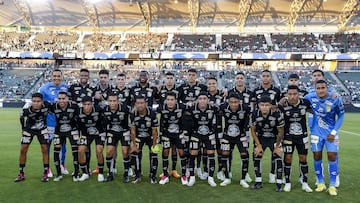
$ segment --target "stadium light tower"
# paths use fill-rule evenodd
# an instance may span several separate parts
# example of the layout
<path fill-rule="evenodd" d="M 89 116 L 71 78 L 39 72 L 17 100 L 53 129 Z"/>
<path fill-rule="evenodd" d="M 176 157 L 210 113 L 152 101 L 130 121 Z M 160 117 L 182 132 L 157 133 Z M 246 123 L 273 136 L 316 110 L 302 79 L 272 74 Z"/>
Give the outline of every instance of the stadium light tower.
<path fill-rule="evenodd" d="M 360 5 L 359 0 L 348 0 L 345 5 L 342 11 L 342 12 L 339 17 L 338 30 L 340 31 L 344 31 L 346 27 L 346 25 L 351 18 L 357 14 L 358 14 Z"/>
<path fill-rule="evenodd" d="M 252 0 L 240 0 L 239 3 L 239 32 L 242 33 L 244 32 L 244 28 L 245 26 L 246 20 L 249 14 L 251 8 Z"/>
<path fill-rule="evenodd" d="M 288 32 L 290 32 L 290 33 L 294 32 L 294 28 L 297 18 L 298 18 L 303 7 L 306 2 L 306 0 L 293 0 L 291 4 L 290 11 L 290 18 L 288 24 Z"/>
<path fill-rule="evenodd" d="M 190 14 L 191 21 L 190 28 L 193 33 L 195 33 L 198 22 L 200 11 L 200 4 L 199 0 L 188 0 L 188 7 Z"/>
<path fill-rule="evenodd" d="M 13 0 L 13 2 L 17 9 L 21 14 L 24 18 L 23 18 L 26 24 L 30 26 L 31 26 L 33 22 L 32 15 L 31 17 L 30 11 L 28 6 L 28 2 L 21 1 L 17 0 Z"/>

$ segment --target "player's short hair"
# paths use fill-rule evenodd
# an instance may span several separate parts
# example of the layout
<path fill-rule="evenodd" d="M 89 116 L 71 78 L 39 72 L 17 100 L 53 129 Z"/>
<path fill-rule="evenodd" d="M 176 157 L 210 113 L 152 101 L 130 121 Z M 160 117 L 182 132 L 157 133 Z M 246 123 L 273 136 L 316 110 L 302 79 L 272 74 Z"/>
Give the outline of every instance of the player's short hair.
<path fill-rule="evenodd" d="M 245 77 L 246 77 L 244 72 L 240 71 L 241 72 L 237 72 L 236 75 L 236 76 L 241 75 Z"/>
<path fill-rule="evenodd" d="M 116 76 L 119 77 L 126 77 L 126 74 L 124 73 L 120 73 Z"/>
<path fill-rule="evenodd" d="M 200 96 L 204 96 L 208 97 L 208 93 L 205 91 L 200 91 L 199 95 L 196 97 L 199 98 Z"/>
<path fill-rule="evenodd" d="M 186 72 L 190 73 L 188 72 L 197 73 L 196 69 L 192 68 L 191 68 Z"/>
<path fill-rule="evenodd" d="M 79 70 L 81 71 L 79 72 L 85 72 L 89 73 L 89 70 L 85 68 L 83 68 Z"/>
<path fill-rule="evenodd" d="M 118 97 L 118 95 L 114 92 L 110 92 L 108 95 L 108 97 L 113 96 Z"/>
<path fill-rule="evenodd" d="M 148 100 L 142 95 L 139 95 L 135 97 L 135 101 L 143 99 L 146 101 Z"/>
<path fill-rule="evenodd" d="M 319 80 L 316 82 L 316 86 L 318 84 L 323 84 L 324 83 L 327 87 L 328 83 L 324 80 Z"/>
<path fill-rule="evenodd" d="M 166 94 L 166 97 L 171 96 L 175 97 L 176 100 L 177 96 L 176 93 L 172 91 L 168 91 Z"/>
<path fill-rule="evenodd" d="M 88 96 L 84 96 L 82 99 L 83 104 L 85 102 L 90 102 L 88 101 L 92 102 L 93 102 L 93 101 L 92 97 Z"/>
<path fill-rule="evenodd" d="M 63 95 L 68 96 L 68 94 L 66 92 L 62 91 L 61 91 L 57 94 L 59 95 Z"/>
<path fill-rule="evenodd" d="M 271 105 L 272 101 L 270 97 L 265 95 L 266 96 L 262 96 L 259 100 L 258 103 L 270 103 Z"/>
<path fill-rule="evenodd" d="M 271 76 L 271 71 L 267 69 L 266 69 L 262 71 L 261 74 L 265 73 L 269 73 Z"/>
<path fill-rule="evenodd" d="M 105 74 L 109 76 L 109 71 L 105 69 L 103 69 L 99 71 L 99 75 L 104 74 Z"/>
<path fill-rule="evenodd" d="M 240 100 L 241 99 L 239 94 L 235 93 L 230 93 L 229 98 L 230 100 L 230 98 L 234 98 Z"/>
<path fill-rule="evenodd" d="M 293 79 L 299 79 L 299 78 L 298 74 L 294 73 L 292 74 L 290 74 L 288 78 L 288 80 Z"/>
<path fill-rule="evenodd" d="M 294 85 L 289 85 L 288 88 L 288 90 L 294 89 L 298 91 L 299 93 L 300 90 L 298 86 Z"/>
<path fill-rule="evenodd" d="M 320 72 L 323 77 L 324 77 L 324 72 L 322 70 L 318 69 L 317 69 L 313 71 L 312 74 L 312 75 L 317 72 Z"/>
<path fill-rule="evenodd" d="M 145 73 L 147 76 L 149 74 L 148 71 L 144 70 L 141 70 L 140 73 Z"/>
<path fill-rule="evenodd" d="M 168 72 L 164 75 L 169 76 L 174 76 L 174 73 L 170 72 Z"/>
<path fill-rule="evenodd" d="M 38 93 L 33 93 L 31 97 L 32 98 L 41 98 L 39 99 L 43 100 L 43 95 L 41 93 L 37 92 Z"/>
<path fill-rule="evenodd" d="M 52 73 L 56 72 L 60 72 L 62 76 L 62 71 L 60 69 L 56 68 L 57 69 L 54 69 Z"/>
<path fill-rule="evenodd" d="M 210 76 L 206 79 L 209 80 L 215 80 L 217 83 L 217 78 L 214 76 Z"/>

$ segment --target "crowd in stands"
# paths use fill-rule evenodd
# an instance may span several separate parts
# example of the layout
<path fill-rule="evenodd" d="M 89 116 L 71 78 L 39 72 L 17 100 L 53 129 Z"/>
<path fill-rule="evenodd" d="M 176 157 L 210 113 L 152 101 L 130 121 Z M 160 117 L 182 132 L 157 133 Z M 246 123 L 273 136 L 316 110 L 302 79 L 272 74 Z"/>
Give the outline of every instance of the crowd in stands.
<path fill-rule="evenodd" d="M 124 41 L 121 42 L 118 46 L 118 50 L 121 51 L 132 51 L 144 53 L 158 51 L 160 50 L 161 46 L 164 46 L 168 37 L 166 33 L 161 34 L 147 33 L 145 34 L 127 34 Z"/>
<path fill-rule="evenodd" d="M 320 40 L 321 38 L 323 40 L 325 44 L 330 45 L 329 50 L 329 51 L 334 52 L 360 52 L 360 34 L 356 33 L 348 34 L 343 34 L 338 33 L 334 34 L 324 34 L 320 36 Z"/>
<path fill-rule="evenodd" d="M 281 52 L 360 52 L 360 34 L 355 33 L 349 34 L 324 34 L 318 35 L 303 33 L 305 34 L 270 34 L 266 41 L 265 35 L 242 35 L 222 34 L 220 39 L 216 40 L 218 38 L 213 34 L 178 34 L 170 35 L 166 33 L 126 33 L 120 34 L 96 33 L 83 35 L 75 32 L 48 31 L 39 33 L 25 32 L 0 32 L 0 51 L 13 51 L 46 52 L 62 53 L 71 52 L 111 52 L 115 51 L 128 52 L 138 52 L 145 53 L 161 51 L 185 51 L 212 52 L 216 51 L 231 52 L 237 52 L 266 53 L 270 51 Z"/>
<path fill-rule="evenodd" d="M 68 52 L 77 51 L 78 47 L 77 43 L 76 43 L 79 36 L 77 33 L 73 32 L 68 32 L 48 31 L 50 32 L 39 33 L 38 32 L 34 38 L 35 39 L 29 39 L 29 43 L 31 44 L 32 50 L 30 51 L 45 52 L 61 53 Z"/>
<path fill-rule="evenodd" d="M 172 43 L 176 51 L 215 51 L 216 46 L 215 35 L 189 35 L 175 34 Z"/>
<path fill-rule="evenodd" d="M 85 52 L 109 52 L 113 45 L 114 45 L 120 41 L 120 35 L 114 34 L 94 33 L 96 34 L 90 34 L 85 36 L 82 42 L 82 48 L 83 46 Z"/>
<path fill-rule="evenodd" d="M 233 35 L 222 35 L 222 46 L 218 45 L 216 50 L 227 52 L 267 52 L 269 51 L 267 47 L 264 35 L 251 35 L 247 36 Z"/>
<path fill-rule="evenodd" d="M 31 34 L 32 33 L 27 33 L 7 32 L 0 32 L 0 51 L 31 51 L 32 49 L 32 47 L 29 41 Z"/>
<path fill-rule="evenodd" d="M 42 76 L 43 72 L 43 70 L 35 70 L 31 69 L 23 70 L 25 69 L 17 70 L 12 70 L 0 69 L 0 99 L 15 99 L 15 100 L 24 98 L 24 97 L 28 92 L 36 83 Z"/>
<path fill-rule="evenodd" d="M 271 36 L 272 42 L 274 45 L 274 49 L 275 51 L 286 52 L 312 52 L 321 51 L 320 47 L 317 46 L 318 42 L 318 39 L 312 34 L 307 34 L 305 33 L 301 35 L 289 34 L 284 35 L 276 34 L 272 34 Z"/>

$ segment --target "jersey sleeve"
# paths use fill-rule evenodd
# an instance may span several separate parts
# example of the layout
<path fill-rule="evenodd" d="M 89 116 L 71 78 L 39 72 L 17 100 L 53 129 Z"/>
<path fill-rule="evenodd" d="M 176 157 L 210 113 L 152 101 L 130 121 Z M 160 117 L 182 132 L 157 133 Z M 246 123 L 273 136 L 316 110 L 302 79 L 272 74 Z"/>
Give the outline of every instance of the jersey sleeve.
<path fill-rule="evenodd" d="M 283 117 L 282 114 L 282 113 L 279 112 L 278 114 L 277 121 L 277 126 L 278 128 L 283 127 L 285 126 L 285 122 Z"/>
<path fill-rule="evenodd" d="M 152 128 L 156 128 L 159 127 L 158 119 L 157 118 L 156 113 L 153 112 L 151 113 L 152 117 L 151 115 L 152 123 Z"/>
<path fill-rule="evenodd" d="M 250 123 L 249 121 L 250 126 L 254 127 L 253 126 L 255 127 L 256 125 L 256 115 L 257 111 L 253 111 L 250 117 Z"/>
<path fill-rule="evenodd" d="M 340 98 L 337 98 L 337 105 L 335 109 L 335 113 L 336 113 L 338 118 L 337 119 L 333 130 L 334 130 L 338 131 L 342 125 L 343 121 L 344 121 L 345 109 L 343 104 Z"/>

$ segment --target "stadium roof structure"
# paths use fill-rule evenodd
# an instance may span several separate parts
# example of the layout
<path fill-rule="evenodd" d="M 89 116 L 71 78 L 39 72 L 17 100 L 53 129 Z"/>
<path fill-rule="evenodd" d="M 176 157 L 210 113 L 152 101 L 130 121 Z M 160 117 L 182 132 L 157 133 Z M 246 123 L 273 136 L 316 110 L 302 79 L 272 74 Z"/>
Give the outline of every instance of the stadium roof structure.
<path fill-rule="evenodd" d="M 248 33 L 261 32 L 321 32 L 360 31 L 360 0 L 0 0 L 0 26 L 13 26 L 17 25 L 26 26 L 74 29 L 78 30 L 85 29 L 91 30 L 134 31 L 169 32 L 199 32 L 222 32 L 226 33 L 235 32 Z"/>

